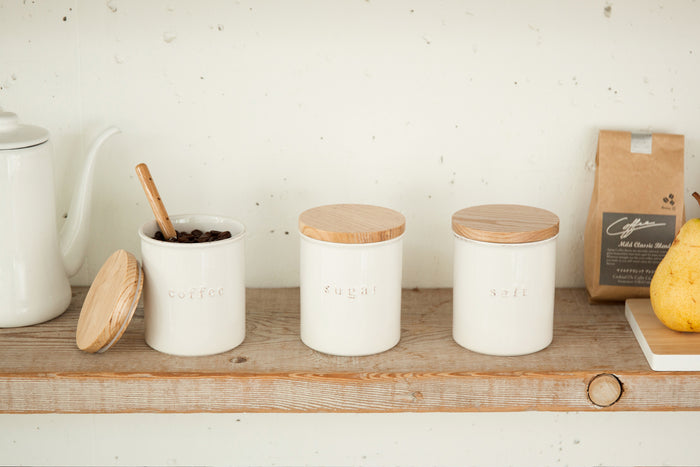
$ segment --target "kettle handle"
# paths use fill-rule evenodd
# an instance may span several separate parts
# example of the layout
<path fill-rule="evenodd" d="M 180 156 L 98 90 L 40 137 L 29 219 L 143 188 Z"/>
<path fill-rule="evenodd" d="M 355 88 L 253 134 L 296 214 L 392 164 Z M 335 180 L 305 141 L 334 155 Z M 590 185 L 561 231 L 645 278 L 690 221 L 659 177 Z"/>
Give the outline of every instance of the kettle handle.
<path fill-rule="evenodd" d="M 84 262 L 87 249 L 90 213 L 91 207 L 93 178 L 96 155 L 104 142 L 113 135 L 121 131 L 116 127 L 109 127 L 98 135 L 90 147 L 84 165 L 76 190 L 73 195 L 66 222 L 63 226 L 60 233 L 60 244 L 65 270 L 69 277 L 76 274 Z"/>

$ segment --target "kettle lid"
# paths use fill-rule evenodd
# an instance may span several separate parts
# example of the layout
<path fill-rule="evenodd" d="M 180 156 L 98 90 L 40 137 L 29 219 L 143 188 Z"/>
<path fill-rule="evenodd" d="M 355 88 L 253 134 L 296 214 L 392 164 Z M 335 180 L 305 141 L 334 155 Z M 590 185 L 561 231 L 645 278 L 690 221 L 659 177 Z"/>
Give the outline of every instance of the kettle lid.
<path fill-rule="evenodd" d="M 45 129 L 37 126 L 20 124 L 17 115 L 11 112 L 4 112 L 0 108 L 0 150 L 6 150 L 19 149 L 37 145 L 46 142 L 49 138 L 49 132 Z"/>

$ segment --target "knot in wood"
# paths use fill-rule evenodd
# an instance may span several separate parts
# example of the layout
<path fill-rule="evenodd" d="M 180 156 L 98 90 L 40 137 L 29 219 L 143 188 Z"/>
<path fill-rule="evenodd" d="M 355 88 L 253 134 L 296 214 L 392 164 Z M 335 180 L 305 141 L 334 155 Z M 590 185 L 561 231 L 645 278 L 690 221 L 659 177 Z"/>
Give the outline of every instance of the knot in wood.
<path fill-rule="evenodd" d="M 587 392 L 589 400 L 595 405 L 599 407 L 609 407 L 616 403 L 621 397 L 623 390 L 621 382 L 615 375 L 607 373 L 601 373 L 592 378 L 587 387 Z"/>

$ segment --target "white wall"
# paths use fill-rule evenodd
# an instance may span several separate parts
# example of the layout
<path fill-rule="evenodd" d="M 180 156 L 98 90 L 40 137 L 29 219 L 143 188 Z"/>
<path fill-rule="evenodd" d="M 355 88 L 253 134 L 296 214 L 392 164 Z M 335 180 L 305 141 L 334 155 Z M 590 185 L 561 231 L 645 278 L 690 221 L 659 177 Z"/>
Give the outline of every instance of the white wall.
<path fill-rule="evenodd" d="M 0 415 L 0 449 L 0 465 L 149 465 L 318 466 L 500 466 L 513 465 L 536 466 L 568 465 L 583 466 L 603 465 L 607 466 L 700 465 L 697 447 L 697 429 L 700 413 L 679 412 L 659 413 L 521 413 L 403 414 L 170 414 L 68 415 Z"/>
<path fill-rule="evenodd" d="M 404 286 L 451 286 L 451 213 L 469 205 L 498 202 L 531 204 L 555 211 L 561 219 L 557 285 L 582 286 L 582 233 L 592 187 L 597 131 L 602 128 L 686 134 L 687 189 L 700 189 L 699 169 L 700 55 L 700 5 L 694 1 L 540 1 L 498 2 L 341 0 L 245 1 L 0 1 L 0 105 L 25 121 L 49 128 L 56 148 L 57 216 L 66 212 L 85 148 L 101 129 L 114 123 L 124 131 L 107 143 L 98 164 L 88 262 L 72 283 L 88 285 L 107 256 L 118 247 L 139 253 L 136 228 L 152 216 L 134 171 L 135 164 L 147 161 L 171 214 L 204 211 L 239 217 L 248 227 L 248 286 L 286 286 L 298 284 L 297 216 L 306 208 L 333 202 L 375 203 L 401 210 L 407 217 Z M 688 216 L 700 214 L 693 201 Z"/>
<path fill-rule="evenodd" d="M 97 168 L 88 262 L 72 283 L 88 285 L 107 256 L 118 247 L 139 253 L 136 228 L 152 216 L 133 169 L 138 162 L 148 163 L 171 213 L 202 211 L 236 216 L 248 226 L 248 286 L 286 286 L 298 284 L 297 215 L 306 208 L 332 202 L 365 202 L 393 207 L 407 215 L 404 286 L 450 286 L 451 278 L 450 214 L 469 205 L 499 202 L 531 204 L 552 210 L 561 217 L 557 285 L 582 286 L 582 233 L 592 187 L 597 131 L 602 128 L 686 134 L 686 181 L 689 193 L 700 188 L 700 87 L 700 1 L 403 1 L 394 0 L 150 1 L 124 0 L 82 1 L 0 0 L 0 106 L 50 130 L 56 152 L 57 218 L 66 212 L 85 148 L 100 130 L 113 123 L 124 131 L 106 144 Z M 283 464 L 605 464 L 609 465 L 698 464 L 691 451 L 699 414 L 519 414 L 256 415 L 122 416 L 0 416 L 0 462 L 37 464 L 202 463 Z M 247 441 L 232 458 L 228 443 Z M 154 454 L 143 440 L 154 440 L 160 452 Z M 687 216 L 700 215 L 693 201 Z M 214 451 L 200 447 L 211 439 Z"/>

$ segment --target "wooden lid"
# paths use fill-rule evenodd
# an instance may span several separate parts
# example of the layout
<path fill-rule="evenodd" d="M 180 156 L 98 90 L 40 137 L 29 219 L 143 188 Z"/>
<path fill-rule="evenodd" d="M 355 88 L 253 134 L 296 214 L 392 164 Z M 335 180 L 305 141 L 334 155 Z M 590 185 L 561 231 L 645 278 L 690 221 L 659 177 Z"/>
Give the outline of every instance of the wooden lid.
<path fill-rule="evenodd" d="M 132 318 L 140 297 L 143 283 L 143 275 L 136 259 L 132 254 L 123 250 L 118 250 L 110 256 L 101 268 L 88 292 L 82 307 L 77 327 L 76 341 L 79 348 L 90 353 L 106 351 L 119 340 Z"/>
<path fill-rule="evenodd" d="M 516 205 L 483 205 L 463 209 L 455 213 L 452 217 L 452 228 L 455 233 L 466 238 L 479 241 L 495 243 L 527 243 L 545 240 L 553 237 L 559 233 L 559 218 L 551 212 L 543 209 L 528 206 Z"/>
<path fill-rule="evenodd" d="M 399 212 L 386 208 L 369 205 L 353 204 L 338 204 L 315 207 L 302 213 L 299 218 L 299 229 L 302 234 L 313 239 L 335 243 L 354 244 L 360 244 L 380 242 L 399 237 L 405 230 L 405 217 Z"/>

